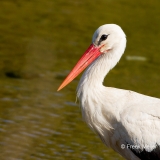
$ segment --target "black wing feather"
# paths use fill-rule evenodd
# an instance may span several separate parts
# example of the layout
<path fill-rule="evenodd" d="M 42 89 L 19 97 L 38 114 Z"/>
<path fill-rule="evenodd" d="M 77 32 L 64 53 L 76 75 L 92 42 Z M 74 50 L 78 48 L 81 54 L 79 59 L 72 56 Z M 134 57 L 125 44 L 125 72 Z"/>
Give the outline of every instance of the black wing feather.
<path fill-rule="evenodd" d="M 149 152 L 144 149 L 143 150 L 137 149 L 128 148 L 134 153 L 134 154 L 142 160 L 160 160 L 160 146 L 158 145 L 157 144 L 156 148 Z"/>

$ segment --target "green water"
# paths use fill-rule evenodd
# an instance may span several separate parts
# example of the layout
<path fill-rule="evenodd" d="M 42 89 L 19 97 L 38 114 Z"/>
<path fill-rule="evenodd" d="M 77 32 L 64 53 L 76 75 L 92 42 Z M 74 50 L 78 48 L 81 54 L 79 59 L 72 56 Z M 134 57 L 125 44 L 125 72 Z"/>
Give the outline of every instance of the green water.
<path fill-rule="evenodd" d="M 96 28 L 103 24 L 110 23 L 115 23 L 120 25 L 126 33 L 128 42 L 126 51 L 120 62 L 115 69 L 110 72 L 105 81 L 105 85 L 120 88 L 128 89 L 152 96 L 160 97 L 159 87 L 160 75 L 160 11 L 160 0 L 141 1 L 137 0 L 132 1 L 124 0 L 84 0 L 86 1 L 70 0 L 66 1 L 62 0 L 1 0 L 0 3 L 0 100 L 0 160 L 64 160 L 62 159 L 70 160 L 105 160 L 122 160 L 123 158 L 110 149 L 106 148 L 99 139 L 87 126 L 82 120 L 81 116 L 81 112 L 76 102 L 76 97 L 75 90 L 80 77 L 75 80 L 60 92 L 56 92 L 57 88 L 81 55 L 90 44 L 92 35 Z"/>

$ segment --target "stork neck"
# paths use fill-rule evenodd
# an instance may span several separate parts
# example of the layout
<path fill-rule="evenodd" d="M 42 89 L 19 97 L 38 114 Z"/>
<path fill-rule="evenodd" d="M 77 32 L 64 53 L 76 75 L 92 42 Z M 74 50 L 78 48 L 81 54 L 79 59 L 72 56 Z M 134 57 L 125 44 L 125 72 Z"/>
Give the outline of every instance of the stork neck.
<path fill-rule="evenodd" d="M 81 95 L 79 94 L 86 92 L 91 89 L 92 91 L 96 90 L 98 91 L 103 90 L 104 86 L 103 85 L 103 81 L 108 72 L 116 65 L 120 58 L 122 54 L 116 54 L 118 56 L 115 56 L 114 50 L 112 50 L 107 53 L 105 53 L 102 55 L 91 64 L 86 70 L 83 74 L 80 80 L 79 84 L 77 88 L 78 97 Z"/>

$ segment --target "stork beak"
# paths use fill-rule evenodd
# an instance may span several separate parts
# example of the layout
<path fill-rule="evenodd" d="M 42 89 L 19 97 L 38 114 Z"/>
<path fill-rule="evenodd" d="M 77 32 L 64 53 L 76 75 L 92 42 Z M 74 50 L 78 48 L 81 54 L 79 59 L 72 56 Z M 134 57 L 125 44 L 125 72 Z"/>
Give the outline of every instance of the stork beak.
<path fill-rule="evenodd" d="M 98 57 L 102 54 L 101 53 L 99 49 L 101 48 L 99 47 L 97 47 L 92 44 L 91 44 L 82 56 L 75 66 L 68 75 L 63 82 L 59 87 L 57 91 L 61 90 L 63 88 L 68 84 L 75 78 L 92 62 Z"/>

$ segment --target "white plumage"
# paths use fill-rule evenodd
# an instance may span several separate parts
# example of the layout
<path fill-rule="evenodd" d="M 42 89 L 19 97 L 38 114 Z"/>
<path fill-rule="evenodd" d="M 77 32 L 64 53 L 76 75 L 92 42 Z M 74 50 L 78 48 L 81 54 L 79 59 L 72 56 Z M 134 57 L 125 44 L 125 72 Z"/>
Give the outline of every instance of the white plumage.
<path fill-rule="evenodd" d="M 147 96 L 132 91 L 119 89 L 108 87 L 103 86 L 103 81 L 106 75 L 117 63 L 120 59 L 124 52 L 126 45 L 126 37 L 124 33 L 121 28 L 117 25 L 113 24 L 108 24 L 100 27 L 96 30 L 93 36 L 92 41 L 92 48 L 87 50 L 85 53 L 85 55 L 93 54 L 85 62 L 83 55 L 80 61 L 84 61 L 82 64 L 77 63 L 77 64 L 59 88 L 59 90 L 66 85 L 78 75 L 76 72 L 80 73 L 85 67 L 89 65 L 89 66 L 83 74 L 80 80 L 79 84 L 77 88 L 77 95 L 80 101 L 82 112 L 83 117 L 86 122 L 93 131 L 96 132 L 103 142 L 103 143 L 112 148 L 128 160 L 151 159 L 157 160 L 160 159 L 160 99 Z M 93 55 L 99 53 L 101 54 L 97 56 L 92 61 Z M 94 52 L 94 47 L 96 49 Z"/>

